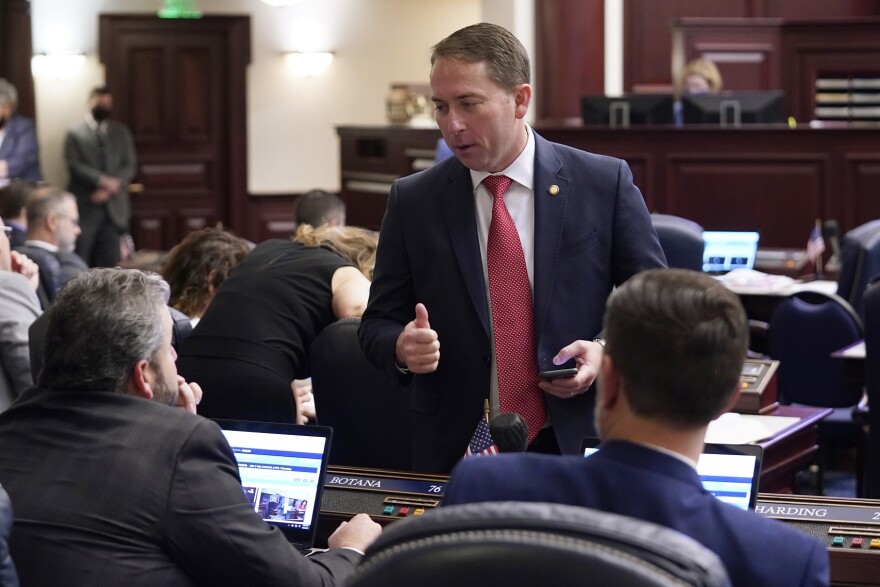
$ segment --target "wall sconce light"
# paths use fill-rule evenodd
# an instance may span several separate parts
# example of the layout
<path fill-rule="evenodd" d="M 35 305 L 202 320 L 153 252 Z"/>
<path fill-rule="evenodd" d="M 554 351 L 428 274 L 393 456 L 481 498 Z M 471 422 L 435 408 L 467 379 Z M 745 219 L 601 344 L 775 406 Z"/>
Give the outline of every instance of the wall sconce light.
<path fill-rule="evenodd" d="M 68 79 L 74 77 L 79 71 L 85 63 L 85 55 L 81 52 L 68 52 L 66 53 L 41 53 L 33 56 L 31 65 L 33 74 L 38 77 L 53 79 Z"/>
<path fill-rule="evenodd" d="M 286 67 L 300 77 L 312 77 L 321 74 L 327 69 L 334 59 L 334 54 L 331 52 L 289 52 L 283 54 Z"/>

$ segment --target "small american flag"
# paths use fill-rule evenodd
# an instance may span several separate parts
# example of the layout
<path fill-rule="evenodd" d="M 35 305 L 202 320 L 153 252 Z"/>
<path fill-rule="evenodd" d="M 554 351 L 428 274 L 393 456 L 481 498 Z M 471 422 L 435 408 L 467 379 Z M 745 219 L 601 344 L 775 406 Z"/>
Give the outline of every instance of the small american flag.
<path fill-rule="evenodd" d="M 807 245 L 807 257 L 814 265 L 824 252 L 825 250 L 825 245 L 820 226 L 817 224 L 812 231 L 809 237 Z"/>
<path fill-rule="evenodd" d="M 472 456 L 478 456 L 498 454 L 498 449 L 492 439 L 488 422 L 485 418 L 481 418 L 469 444 L 465 454 L 465 458 Z"/>

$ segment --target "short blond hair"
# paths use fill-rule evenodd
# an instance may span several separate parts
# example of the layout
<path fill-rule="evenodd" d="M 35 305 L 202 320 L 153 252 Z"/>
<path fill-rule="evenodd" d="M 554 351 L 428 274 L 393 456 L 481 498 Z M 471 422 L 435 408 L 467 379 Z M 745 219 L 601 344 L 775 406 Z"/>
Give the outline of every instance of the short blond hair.
<path fill-rule="evenodd" d="M 679 77 L 676 90 L 678 97 L 682 96 L 687 78 L 691 75 L 697 75 L 705 79 L 709 86 L 711 94 L 720 92 L 723 86 L 723 82 L 721 74 L 717 67 L 712 61 L 705 59 L 695 59 L 686 64 Z"/>
<path fill-rule="evenodd" d="M 298 227 L 293 240 L 310 247 L 325 247 L 335 252 L 355 265 L 368 279 L 372 280 L 375 263 L 378 238 L 377 232 L 357 227 L 324 225 L 319 227 L 303 224 Z"/>

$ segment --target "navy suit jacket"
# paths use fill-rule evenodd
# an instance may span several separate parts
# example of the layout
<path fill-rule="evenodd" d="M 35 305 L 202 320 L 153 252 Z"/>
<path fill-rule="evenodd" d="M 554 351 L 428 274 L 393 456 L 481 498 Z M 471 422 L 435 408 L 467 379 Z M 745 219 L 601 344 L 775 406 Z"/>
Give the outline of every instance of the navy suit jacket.
<path fill-rule="evenodd" d="M 8 179 L 24 179 L 34 181 L 39 181 L 43 180 L 40 168 L 38 144 L 35 129 L 33 122 L 24 117 L 16 115 L 9 118 L 5 126 L 6 134 L 0 146 L 0 160 L 6 160 L 8 167 Z"/>
<path fill-rule="evenodd" d="M 416 471 L 448 472 L 465 450 L 481 416 L 484 401 L 489 395 L 492 358 L 490 314 L 479 245 L 470 172 L 454 157 L 422 172 L 394 181 L 381 230 L 374 279 L 358 336 L 370 362 L 393 374 L 395 343 L 405 324 L 413 319 L 416 302 L 426 304 L 431 327 L 438 332 L 441 357 L 436 373 L 401 378 L 403 384 L 412 384 L 413 456 Z M 607 296 L 613 288 L 641 270 L 665 266 L 665 259 L 642 197 L 625 162 L 546 141 L 535 133 L 534 323 L 538 359 L 554 357 L 561 348 L 576 340 L 590 340 L 600 334 Z M 565 400 L 545 395 L 547 410 L 563 453 L 577 453 L 582 437 L 592 435 L 593 392 Z M 558 186 L 558 194 L 551 195 L 550 186 Z"/>
<path fill-rule="evenodd" d="M 492 501 L 529 501 L 561 503 L 592 508 L 645 520 L 674 529 L 695 539 L 717 554 L 725 564 L 733 585 L 745 587 L 808 587 L 829 585 L 829 564 L 827 550 L 822 542 L 806 533 L 724 503 L 705 491 L 695 470 L 676 458 L 637 444 L 614 441 L 604 443 L 599 451 L 590 457 L 564 457 L 533 454 L 513 454 L 466 459 L 454 469 L 442 500 L 442 505 Z"/>

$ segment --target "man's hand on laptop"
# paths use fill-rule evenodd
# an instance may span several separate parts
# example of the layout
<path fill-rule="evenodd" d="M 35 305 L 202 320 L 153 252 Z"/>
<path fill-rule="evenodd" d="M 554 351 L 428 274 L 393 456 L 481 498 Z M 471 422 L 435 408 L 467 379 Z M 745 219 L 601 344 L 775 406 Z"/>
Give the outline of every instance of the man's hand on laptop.
<path fill-rule="evenodd" d="M 197 414 L 197 406 L 200 402 L 203 394 L 202 390 L 198 384 L 194 382 L 187 382 L 183 377 L 178 375 L 178 396 L 174 407 L 183 407 L 188 413 Z"/>
<path fill-rule="evenodd" d="M 357 551 L 363 553 L 382 532 L 382 527 L 371 519 L 367 514 L 362 513 L 356 515 L 347 522 L 343 522 L 333 533 L 328 539 L 329 549 L 344 548 L 349 548 Z"/>

